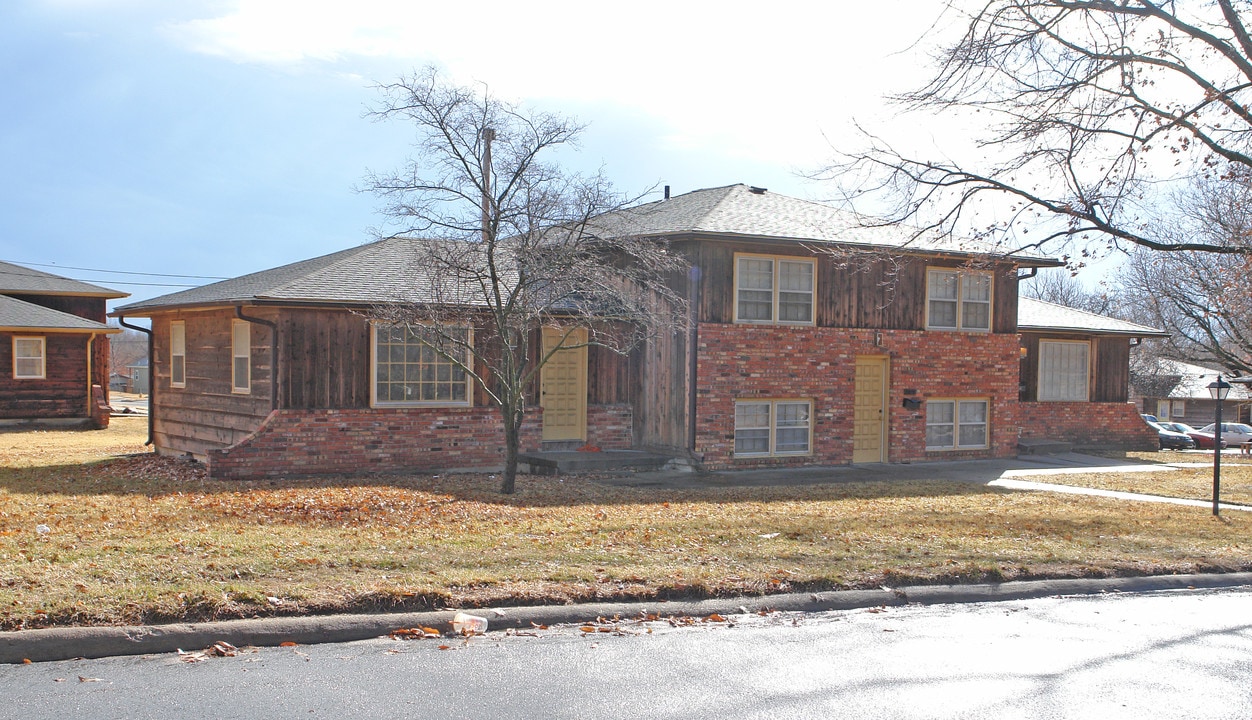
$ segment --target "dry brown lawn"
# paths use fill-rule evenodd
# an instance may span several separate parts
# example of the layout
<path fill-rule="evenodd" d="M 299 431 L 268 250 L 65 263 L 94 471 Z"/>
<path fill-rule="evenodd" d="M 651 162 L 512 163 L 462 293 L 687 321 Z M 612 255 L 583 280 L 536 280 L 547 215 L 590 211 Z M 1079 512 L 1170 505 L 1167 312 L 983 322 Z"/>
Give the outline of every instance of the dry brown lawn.
<path fill-rule="evenodd" d="M 115 457 L 143 451 L 144 419 L 123 418 L 106 431 L 0 433 L 0 630 L 59 625 L 119 624 L 292 614 L 616 599 L 693 597 L 940 582 L 1252 569 L 1252 517 L 1233 511 L 1216 520 L 1205 510 L 1036 493 L 1012 493 L 964 483 L 892 482 L 796 487 L 673 491 L 607 487 L 582 477 L 520 478 L 516 496 L 499 496 L 496 478 L 475 475 L 344 478 L 247 483 L 209 480 L 199 466 L 151 455 Z M 1137 484 L 1140 477 L 1118 476 L 1114 481 Z"/>

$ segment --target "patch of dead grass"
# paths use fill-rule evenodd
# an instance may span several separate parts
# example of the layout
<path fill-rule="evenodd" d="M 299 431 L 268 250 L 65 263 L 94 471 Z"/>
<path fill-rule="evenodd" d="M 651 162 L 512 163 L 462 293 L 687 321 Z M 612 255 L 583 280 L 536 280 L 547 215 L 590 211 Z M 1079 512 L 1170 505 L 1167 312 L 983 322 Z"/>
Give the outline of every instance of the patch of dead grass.
<path fill-rule="evenodd" d="M 146 426 L 129 419 L 97 433 L 33 433 L 0 455 L 0 629 L 79 624 L 115 624 L 326 612 L 608 599 L 645 599 L 864 587 L 892 584 L 1245 569 L 1252 566 L 1252 519 L 1239 512 L 1214 520 L 1204 510 L 1035 493 L 1011 493 L 963 483 L 897 482 L 676 491 L 601 486 L 581 477 L 523 477 L 515 497 L 498 496 L 496 478 L 480 475 L 343 478 L 244 483 L 208 480 L 200 466 L 154 456 L 103 458 L 140 451 Z"/>

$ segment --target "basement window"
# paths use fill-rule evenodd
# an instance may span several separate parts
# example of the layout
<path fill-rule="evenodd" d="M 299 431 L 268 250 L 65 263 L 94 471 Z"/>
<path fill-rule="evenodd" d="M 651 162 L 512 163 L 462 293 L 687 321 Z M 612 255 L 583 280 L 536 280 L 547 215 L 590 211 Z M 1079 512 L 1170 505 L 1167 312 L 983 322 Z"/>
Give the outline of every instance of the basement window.
<path fill-rule="evenodd" d="M 926 401 L 926 450 L 984 449 L 989 447 L 988 434 L 989 400 L 985 399 L 931 399 Z"/>
<path fill-rule="evenodd" d="M 741 457 L 809 454 L 811 446 L 811 402 L 807 400 L 736 401 L 735 414 L 735 457 Z"/>
<path fill-rule="evenodd" d="M 13 378 L 18 379 L 44 379 L 46 375 L 46 342 L 44 337 L 13 337 Z"/>

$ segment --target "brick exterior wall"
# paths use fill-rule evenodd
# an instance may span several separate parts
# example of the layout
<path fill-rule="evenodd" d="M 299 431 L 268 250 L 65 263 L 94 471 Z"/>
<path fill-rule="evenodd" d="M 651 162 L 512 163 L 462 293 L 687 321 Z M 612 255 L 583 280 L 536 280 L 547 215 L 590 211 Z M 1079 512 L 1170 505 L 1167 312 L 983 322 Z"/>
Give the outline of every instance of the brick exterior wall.
<path fill-rule="evenodd" d="M 598 447 L 603 450 L 627 450 L 633 448 L 633 417 L 632 406 L 627 404 L 614 404 L 612 405 L 589 405 L 587 409 L 587 444 Z"/>
<path fill-rule="evenodd" d="M 469 408 L 411 408 L 316 410 L 280 410 L 270 413 L 259 429 L 232 446 L 208 451 L 209 472 L 214 478 L 245 479 L 289 475 L 349 474 L 371 472 L 431 471 L 453 468 L 500 468 L 504 462 L 504 440 L 499 411 L 492 407 Z M 588 442 L 604 449 L 630 449 L 632 417 L 630 405 L 593 405 L 588 407 Z M 542 409 L 529 410 L 522 428 L 521 451 L 537 451 L 541 445 Z"/>
<path fill-rule="evenodd" d="M 1061 402 L 1020 402 L 1019 418 L 1023 438 L 1055 439 L 1069 442 L 1080 448 L 1097 448 L 1148 451 L 1159 449 L 1157 432 L 1146 424 L 1140 416 L 1139 408 L 1133 403 Z"/>
<path fill-rule="evenodd" d="M 889 357 L 887 461 L 892 462 L 1015 456 L 1018 430 L 1019 339 L 1017 335 L 931 331 L 858 330 L 835 328 L 701 324 L 699 328 L 697 396 L 698 408 L 696 450 L 707 469 L 792 465 L 847 464 L 851 462 L 855 360 L 858 355 Z M 736 399 L 796 398 L 813 400 L 813 453 L 801 457 L 733 458 Z M 904 398 L 989 398 L 989 448 L 969 451 L 926 451 L 925 446 L 925 408 L 910 410 L 902 406 Z"/>

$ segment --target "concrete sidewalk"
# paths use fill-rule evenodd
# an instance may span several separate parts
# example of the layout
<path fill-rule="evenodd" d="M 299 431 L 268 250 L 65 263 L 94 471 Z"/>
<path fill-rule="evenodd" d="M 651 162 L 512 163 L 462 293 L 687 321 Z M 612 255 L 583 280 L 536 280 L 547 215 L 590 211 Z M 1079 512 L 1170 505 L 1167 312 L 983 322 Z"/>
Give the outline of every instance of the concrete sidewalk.
<path fill-rule="evenodd" d="M 817 485 L 837 483 L 910 481 L 937 481 L 970 483 L 1010 490 L 1050 492 L 1085 495 L 1139 502 L 1163 503 L 1197 507 L 1211 507 L 1210 501 L 1087 488 L 1021 479 L 1071 474 L 1136 472 L 1172 472 L 1183 466 L 1194 467 L 1201 463 L 1169 464 L 1144 464 L 1072 452 L 1053 455 L 1030 455 L 1019 458 L 915 463 L 881 464 L 695 472 L 675 470 L 648 471 L 594 478 L 594 482 L 605 485 L 646 488 L 689 489 L 728 487 L 776 487 Z M 1252 511 L 1252 507 L 1222 503 L 1219 508 L 1239 511 Z M 1225 462 L 1224 466 L 1252 465 L 1251 463 Z"/>

